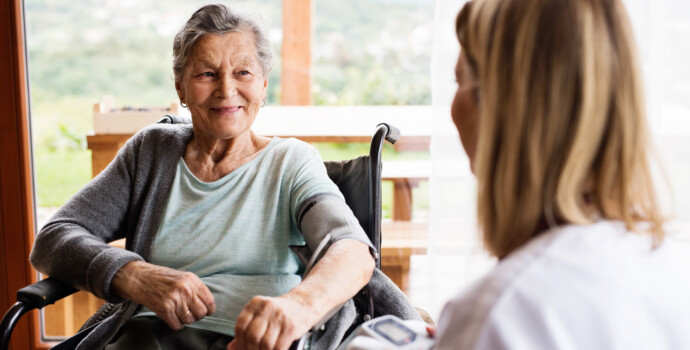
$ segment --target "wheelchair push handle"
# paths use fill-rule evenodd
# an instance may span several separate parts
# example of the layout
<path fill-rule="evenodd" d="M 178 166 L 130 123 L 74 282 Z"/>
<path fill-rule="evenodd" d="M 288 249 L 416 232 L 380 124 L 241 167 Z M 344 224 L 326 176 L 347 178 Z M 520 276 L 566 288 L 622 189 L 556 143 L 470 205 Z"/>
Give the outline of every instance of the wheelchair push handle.
<path fill-rule="evenodd" d="M 401 134 L 398 128 L 392 125 L 385 123 L 381 123 L 377 125 L 378 131 L 377 129 L 377 134 L 382 129 L 383 129 L 384 135 L 384 139 L 392 144 L 395 144 L 399 139 L 401 135 Z"/>

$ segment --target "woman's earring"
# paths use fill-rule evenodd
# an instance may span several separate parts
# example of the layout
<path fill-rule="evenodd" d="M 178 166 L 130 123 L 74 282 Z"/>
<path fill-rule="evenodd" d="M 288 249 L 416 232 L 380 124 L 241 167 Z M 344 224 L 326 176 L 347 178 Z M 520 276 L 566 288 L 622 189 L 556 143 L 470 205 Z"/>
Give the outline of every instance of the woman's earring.
<path fill-rule="evenodd" d="M 266 97 L 264 97 L 262 101 L 262 103 L 260 107 L 265 107 L 266 105 Z"/>
<path fill-rule="evenodd" d="M 186 109 L 188 107 L 187 104 L 186 104 L 182 102 L 180 102 L 181 107 L 182 107 Z"/>

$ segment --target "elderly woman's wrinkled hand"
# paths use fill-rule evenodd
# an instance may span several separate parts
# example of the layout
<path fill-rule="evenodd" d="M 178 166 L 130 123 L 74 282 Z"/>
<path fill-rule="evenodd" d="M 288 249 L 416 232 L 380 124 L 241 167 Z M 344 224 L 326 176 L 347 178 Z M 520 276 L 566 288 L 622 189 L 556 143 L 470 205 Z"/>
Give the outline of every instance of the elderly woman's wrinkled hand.
<path fill-rule="evenodd" d="M 185 324 L 189 324 L 215 312 L 215 302 L 211 292 L 198 276 L 193 273 L 181 271 L 140 261 L 134 261 L 126 264 L 116 273 L 111 283 L 113 292 L 124 298 L 145 306 L 154 312 L 167 323 L 169 327 L 175 330 L 181 330 Z"/>
<path fill-rule="evenodd" d="M 292 342 L 298 339 L 308 331 L 312 324 L 318 322 L 319 314 L 310 305 L 310 303 L 297 296 L 288 293 L 278 297 L 272 297 L 256 296 L 244 307 L 237 320 L 235 328 L 235 340 L 228 345 L 227 350 L 281 349 L 280 350 L 288 349 Z"/>

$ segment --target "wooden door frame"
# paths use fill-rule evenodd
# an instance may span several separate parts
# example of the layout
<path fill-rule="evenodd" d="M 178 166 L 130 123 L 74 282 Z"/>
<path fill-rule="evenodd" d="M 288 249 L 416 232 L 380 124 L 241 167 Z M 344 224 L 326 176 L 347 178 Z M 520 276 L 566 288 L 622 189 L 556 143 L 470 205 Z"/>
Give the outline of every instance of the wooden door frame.
<path fill-rule="evenodd" d="M 0 78 L 0 107 L 0 206 L 0 282 L 0 312 L 4 313 L 16 300 L 16 291 L 22 287 L 35 282 L 35 273 L 27 263 L 34 236 L 34 205 L 28 95 L 25 42 L 24 37 L 23 0 L 7 0 L 0 5 Z M 37 312 L 33 311 L 18 323 L 13 333 L 10 349 L 41 349 L 48 348 L 40 343 Z"/>

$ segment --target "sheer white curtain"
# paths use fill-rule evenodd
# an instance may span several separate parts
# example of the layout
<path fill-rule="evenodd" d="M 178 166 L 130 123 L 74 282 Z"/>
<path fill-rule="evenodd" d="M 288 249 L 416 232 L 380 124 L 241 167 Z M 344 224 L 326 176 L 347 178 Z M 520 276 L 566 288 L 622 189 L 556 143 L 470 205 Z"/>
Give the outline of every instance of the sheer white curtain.
<path fill-rule="evenodd" d="M 434 21 L 434 38 L 432 52 L 431 72 L 432 78 L 433 132 L 431 143 L 432 173 L 430 180 L 430 225 L 429 248 L 426 256 L 413 257 L 412 266 L 413 271 L 425 271 L 413 273 L 411 283 L 412 288 L 410 296 L 414 303 L 424 307 L 436 320 L 445 301 L 454 295 L 469 282 L 475 279 L 489 269 L 495 263 L 483 251 L 476 227 L 476 187 L 475 180 L 469 169 L 469 162 L 460 144 L 457 131 L 450 117 L 450 106 L 457 86 L 455 81 L 454 70 L 459 51 L 459 46 L 455 33 L 455 16 L 466 1 L 448 0 L 437 0 Z"/>
<path fill-rule="evenodd" d="M 649 123 L 658 155 L 667 178 L 661 178 L 657 186 L 668 213 L 675 219 L 671 228 L 684 228 L 687 232 L 690 228 L 690 64 L 690 18 L 690 0 L 624 0 L 634 28 L 641 60 L 645 83 Z"/>
<path fill-rule="evenodd" d="M 476 185 L 469 169 L 467 158 L 458 140 L 457 132 L 450 118 L 450 106 L 456 87 L 453 71 L 459 50 L 454 27 L 455 16 L 466 1 L 450 0 L 437 0 L 432 60 L 432 101 L 434 108 L 434 127 L 431 150 L 433 169 L 430 185 L 430 198 L 431 214 L 429 251 L 427 256 L 414 257 L 412 268 L 426 272 L 413 274 L 418 280 L 412 280 L 412 301 L 426 308 L 435 319 L 446 300 L 490 269 L 496 263 L 483 252 L 476 226 Z M 673 190 L 662 195 L 671 203 L 677 218 L 676 223 L 685 227 L 690 220 L 690 63 L 690 0 L 625 0 L 634 28 L 640 52 L 645 81 L 650 123 L 657 149 Z"/>

